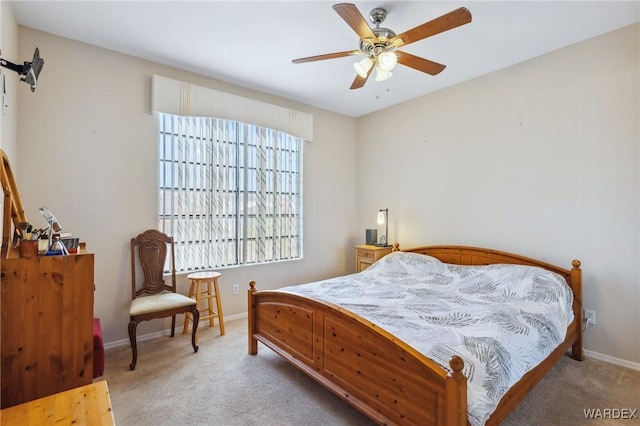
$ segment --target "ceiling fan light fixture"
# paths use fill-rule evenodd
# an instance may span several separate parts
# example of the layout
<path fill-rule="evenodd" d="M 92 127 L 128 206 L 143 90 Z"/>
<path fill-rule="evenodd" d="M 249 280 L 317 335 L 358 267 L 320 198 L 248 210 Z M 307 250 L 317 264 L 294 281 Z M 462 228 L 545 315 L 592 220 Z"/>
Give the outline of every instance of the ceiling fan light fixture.
<path fill-rule="evenodd" d="M 395 53 L 391 51 L 385 51 L 380 54 L 377 59 L 379 69 L 384 71 L 389 72 L 396 66 L 397 62 L 397 57 Z"/>
<path fill-rule="evenodd" d="M 368 18 L 375 27 L 373 29 L 362 15 L 355 4 L 349 3 L 333 4 L 333 9 L 352 30 L 359 36 L 359 49 L 325 54 L 295 59 L 293 63 L 303 63 L 362 54 L 365 58 L 354 64 L 357 75 L 350 86 L 350 90 L 362 88 L 370 77 L 374 64 L 376 68 L 376 81 L 384 81 L 392 76 L 391 72 L 398 63 L 430 75 L 435 75 L 443 71 L 446 66 L 405 52 L 396 51 L 396 49 L 469 23 L 473 20 L 471 14 L 467 8 L 461 7 L 415 27 L 398 35 L 390 29 L 380 27 L 386 18 L 388 12 L 383 8 L 374 8 Z"/>
<path fill-rule="evenodd" d="M 383 70 L 380 66 L 376 66 L 376 75 L 375 80 L 378 81 L 383 81 L 388 79 L 392 77 L 392 72 Z"/>
<path fill-rule="evenodd" d="M 355 63 L 354 67 L 356 71 L 362 78 L 366 78 L 370 70 L 373 65 L 373 61 L 368 57 L 366 57 L 361 60 Z"/>

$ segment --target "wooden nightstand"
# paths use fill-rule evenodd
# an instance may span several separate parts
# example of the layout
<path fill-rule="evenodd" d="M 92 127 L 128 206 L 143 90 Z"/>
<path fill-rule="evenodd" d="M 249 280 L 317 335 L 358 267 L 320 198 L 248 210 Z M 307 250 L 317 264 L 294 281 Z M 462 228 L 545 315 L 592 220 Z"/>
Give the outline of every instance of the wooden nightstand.
<path fill-rule="evenodd" d="M 380 247 L 372 245 L 356 245 L 356 272 L 360 272 L 364 270 L 376 261 L 380 259 L 386 255 L 392 252 L 393 246 L 384 247 Z"/>

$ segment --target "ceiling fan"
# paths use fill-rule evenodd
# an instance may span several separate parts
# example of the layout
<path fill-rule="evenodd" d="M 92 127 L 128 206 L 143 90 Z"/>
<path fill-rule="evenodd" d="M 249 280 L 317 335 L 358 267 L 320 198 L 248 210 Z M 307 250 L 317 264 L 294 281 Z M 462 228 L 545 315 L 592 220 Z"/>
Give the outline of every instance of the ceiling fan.
<path fill-rule="evenodd" d="M 354 4 L 347 3 L 333 4 L 333 8 L 338 14 L 356 33 L 360 39 L 359 50 L 346 51 L 295 59 L 291 62 L 295 64 L 365 54 L 365 58 L 354 64 L 357 75 L 349 89 L 357 89 L 363 87 L 375 67 L 376 69 L 376 81 L 382 81 L 391 77 L 393 67 L 398 63 L 431 75 L 435 75 L 441 72 L 446 66 L 408 53 L 397 50 L 398 48 L 471 22 L 472 17 L 468 9 L 462 7 L 441 16 L 398 35 L 388 28 L 380 28 L 380 24 L 386 19 L 387 11 L 383 8 L 376 8 L 371 11 L 369 18 L 376 28 L 371 28 Z"/>

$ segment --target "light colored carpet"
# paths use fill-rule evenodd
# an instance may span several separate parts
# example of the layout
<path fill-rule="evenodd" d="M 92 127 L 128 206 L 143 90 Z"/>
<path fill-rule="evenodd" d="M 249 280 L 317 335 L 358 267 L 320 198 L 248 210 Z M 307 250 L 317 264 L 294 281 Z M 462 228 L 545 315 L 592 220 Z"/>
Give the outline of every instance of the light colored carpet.
<path fill-rule="evenodd" d="M 107 380 L 115 419 L 118 426 L 239 425 L 319 426 L 324 425 L 371 425 L 375 424 L 261 344 L 257 356 L 247 355 L 247 332 L 246 319 L 225 322 L 226 336 L 220 336 L 217 328 L 210 329 L 202 322 L 198 353 L 194 353 L 190 344 L 190 335 L 182 335 L 178 329 L 174 338 L 162 337 L 138 344 L 138 363 L 135 371 L 130 371 L 131 351 L 128 346 L 110 349 L 106 353 L 105 375 L 101 379 Z M 622 408 L 640 409 L 640 372 L 593 360 L 579 362 L 565 356 L 503 423 L 507 426 L 534 425 L 619 425 L 622 420 L 585 420 L 584 409 L 595 408 L 605 409 Z M 640 414 L 636 414 L 636 418 L 622 424 L 640 424 Z"/>

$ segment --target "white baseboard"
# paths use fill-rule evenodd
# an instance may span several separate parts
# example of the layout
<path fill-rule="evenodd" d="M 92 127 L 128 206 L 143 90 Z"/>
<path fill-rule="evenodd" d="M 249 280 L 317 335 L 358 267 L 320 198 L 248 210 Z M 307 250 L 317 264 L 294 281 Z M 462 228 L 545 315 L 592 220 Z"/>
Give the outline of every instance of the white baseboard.
<path fill-rule="evenodd" d="M 628 368 L 640 371 L 640 363 L 637 363 L 607 355 L 585 349 L 584 352 L 587 357 L 606 362 Z"/>
<path fill-rule="evenodd" d="M 163 336 L 170 335 L 171 331 L 169 328 L 165 330 L 146 334 L 137 336 L 137 341 L 140 342 L 153 339 L 159 337 Z M 128 338 L 110 342 L 104 343 L 105 350 L 122 346 L 127 346 L 131 344 Z M 227 316 L 224 317 L 225 321 L 231 321 L 236 319 L 245 318 L 249 315 L 245 312 L 245 313 L 236 314 Z M 182 329 L 182 324 L 176 325 L 176 329 Z"/>

